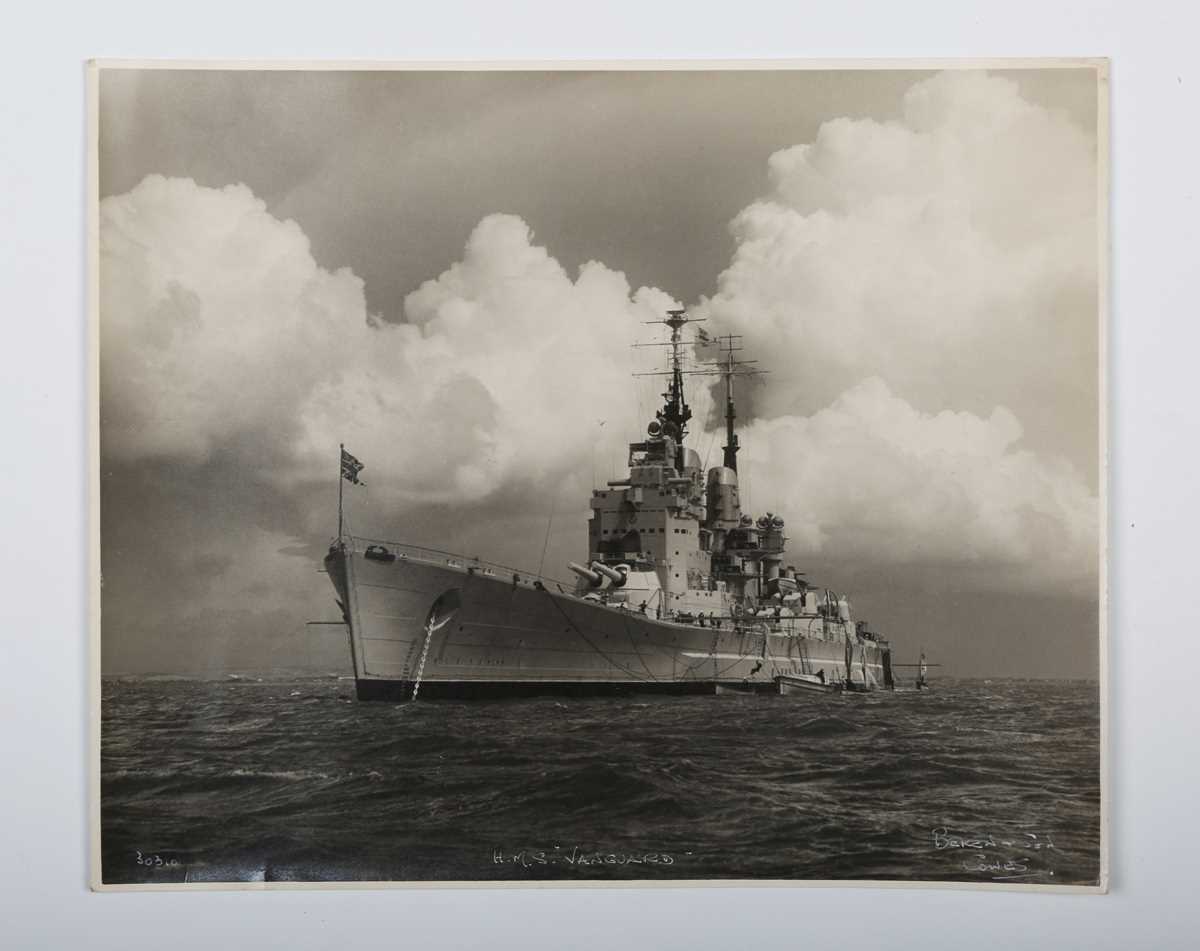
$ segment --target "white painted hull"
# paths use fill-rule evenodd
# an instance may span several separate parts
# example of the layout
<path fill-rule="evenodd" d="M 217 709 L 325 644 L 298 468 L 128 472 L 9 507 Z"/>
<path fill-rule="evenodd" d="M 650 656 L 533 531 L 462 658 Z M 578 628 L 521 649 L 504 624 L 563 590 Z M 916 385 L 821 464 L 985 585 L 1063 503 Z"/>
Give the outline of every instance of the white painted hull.
<path fill-rule="evenodd" d="M 758 689 L 777 689 L 779 677 L 818 677 L 859 690 L 887 684 L 885 648 L 868 639 L 852 638 L 848 676 L 846 635 L 841 626 L 804 625 L 805 633 L 774 630 L 766 620 L 743 619 L 735 630 L 728 619 L 721 628 L 678 623 L 580 598 L 552 582 L 450 555 L 406 548 L 392 560 L 369 557 L 351 540 L 344 549 L 333 549 L 325 560 L 348 622 L 358 696 L 364 699 L 403 699 L 411 694 L 424 652 L 420 696 L 477 695 L 512 692 L 621 692 L 630 690 L 714 692 L 718 686 Z M 431 608 L 447 593 L 458 606 L 453 616 L 427 636 Z"/>

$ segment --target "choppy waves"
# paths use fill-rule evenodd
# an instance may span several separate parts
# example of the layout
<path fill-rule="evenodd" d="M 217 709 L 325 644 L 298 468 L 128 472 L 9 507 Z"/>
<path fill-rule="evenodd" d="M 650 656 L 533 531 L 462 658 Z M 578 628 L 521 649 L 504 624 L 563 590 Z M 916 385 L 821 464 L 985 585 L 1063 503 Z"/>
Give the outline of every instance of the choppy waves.
<path fill-rule="evenodd" d="M 932 692 L 816 697 L 747 696 L 571 700 L 547 698 L 481 703 L 359 704 L 348 682 L 314 678 L 272 683 L 111 680 L 103 687 L 102 774 L 103 867 L 106 881 L 716 878 L 925 879 L 995 882 L 1093 883 L 1099 874 L 1099 702 L 1095 684 L 1031 682 L 942 682 Z"/>

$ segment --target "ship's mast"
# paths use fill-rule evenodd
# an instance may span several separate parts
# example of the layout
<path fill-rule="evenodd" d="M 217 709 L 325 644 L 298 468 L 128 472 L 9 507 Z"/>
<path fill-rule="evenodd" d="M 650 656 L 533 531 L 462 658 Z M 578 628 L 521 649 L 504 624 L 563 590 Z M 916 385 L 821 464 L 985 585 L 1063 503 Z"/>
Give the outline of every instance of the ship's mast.
<path fill-rule="evenodd" d="M 633 374 L 637 376 L 668 376 L 670 381 L 667 391 L 662 394 L 665 401 L 664 407 L 656 415 L 662 421 L 664 430 L 681 444 L 692 414 L 683 396 L 683 375 L 719 375 L 725 378 L 726 402 L 725 416 L 726 432 L 723 465 L 733 471 L 737 471 L 737 456 L 740 446 L 735 430 L 734 377 L 739 376 L 751 376 L 765 372 L 754 367 L 756 360 L 737 360 L 734 354 L 743 349 L 740 343 L 743 336 L 732 334 L 711 338 L 701 329 L 696 343 L 703 344 L 718 343 L 723 351 L 722 358 L 695 369 L 684 369 L 682 327 L 703 320 L 689 317 L 684 310 L 669 310 L 666 320 L 646 322 L 667 325 L 671 330 L 670 340 L 662 344 L 635 344 L 635 346 L 667 346 L 671 347 L 670 366 L 667 371 Z"/>
<path fill-rule="evenodd" d="M 635 344 L 634 347 L 665 346 L 670 347 L 669 366 L 667 370 L 644 373 L 635 373 L 634 376 L 665 376 L 669 378 L 668 388 L 662 395 L 664 402 L 663 409 L 656 411 L 656 418 L 661 423 L 663 433 L 672 438 L 681 450 L 683 440 L 687 433 L 687 426 L 693 414 L 684 397 L 683 376 L 697 371 L 685 369 L 684 340 L 681 330 L 688 324 L 701 322 L 704 318 L 692 318 L 682 309 L 667 311 L 668 317 L 663 320 L 645 322 L 649 324 L 667 325 L 672 334 L 667 342 Z"/>
<path fill-rule="evenodd" d="M 734 342 L 742 337 L 734 335 L 727 335 L 719 339 L 724 340 L 726 358 L 723 369 L 726 385 L 726 443 L 724 447 L 723 466 L 737 472 L 737 454 L 740 447 L 735 429 L 734 380 L 739 364 L 734 357 L 735 351 L 743 348 Z"/>
<path fill-rule="evenodd" d="M 686 403 L 683 390 L 683 375 L 682 328 L 691 320 L 684 310 L 669 310 L 667 319 L 661 322 L 671 329 L 670 383 L 668 389 L 663 395 L 666 402 L 662 413 L 665 431 L 681 443 L 686 433 L 687 424 L 692 414 Z M 675 431 L 673 434 L 667 427 L 668 423 L 673 424 Z"/>
<path fill-rule="evenodd" d="M 705 372 L 721 374 L 725 380 L 726 406 L 725 410 L 726 442 L 723 448 L 723 467 L 737 472 L 737 457 L 740 447 L 735 427 L 736 415 L 734 397 L 734 378 L 738 376 L 751 376 L 767 372 L 754 367 L 756 360 L 739 360 L 735 358 L 735 353 L 743 349 L 740 343 L 742 335 L 727 334 L 716 338 L 723 352 L 723 358 L 711 364 L 715 369 Z"/>

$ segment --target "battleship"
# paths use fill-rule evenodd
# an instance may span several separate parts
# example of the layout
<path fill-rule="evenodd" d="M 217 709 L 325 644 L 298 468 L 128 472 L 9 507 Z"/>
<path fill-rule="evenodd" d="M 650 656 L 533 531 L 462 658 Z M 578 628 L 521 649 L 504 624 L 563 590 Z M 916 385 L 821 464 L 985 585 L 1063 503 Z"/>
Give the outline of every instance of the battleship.
<path fill-rule="evenodd" d="M 588 558 L 567 565 L 576 578 L 573 585 L 466 556 L 395 541 L 361 537 L 343 531 L 342 490 L 345 481 L 358 482 L 363 465 L 342 446 L 338 533 L 324 560 L 349 637 L 357 697 L 361 700 L 412 700 L 430 697 L 477 697 L 537 693 L 716 693 L 751 690 L 800 695 L 894 688 L 890 643 L 864 621 L 852 619 L 848 596 L 815 582 L 787 562 L 785 520 L 777 514 L 744 512 L 739 489 L 734 380 L 758 371 L 736 358 L 733 337 L 707 369 L 685 367 L 685 328 L 697 321 L 682 310 L 671 310 L 660 323 L 669 330 L 663 405 L 648 424 L 645 437 L 629 444 L 628 475 L 593 489 L 587 526 Z M 685 373 L 713 373 L 724 380 L 725 436 L 722 464 L 705 470 L 697 451 L 686 444 L 692 412 L 684 397 Z"/>

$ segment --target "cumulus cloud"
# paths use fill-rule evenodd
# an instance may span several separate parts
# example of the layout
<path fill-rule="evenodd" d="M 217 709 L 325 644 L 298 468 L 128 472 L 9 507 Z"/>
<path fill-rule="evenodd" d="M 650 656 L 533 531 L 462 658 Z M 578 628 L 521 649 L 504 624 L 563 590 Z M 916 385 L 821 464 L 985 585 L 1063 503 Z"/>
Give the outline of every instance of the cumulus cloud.
<path fill-rule="evenodd" d="M 1024 101 L 1006 79 L 952 72 L 914 86 L 897 121 L 839 119 L 825 124 L 814 140 L 771 157 L 772 195 L 743 210 L 733 225 L 738 247 L 714 297 L 696 308 L 712 332 L 741 332 L 747 350 L 773 372 L 753 399 L 753 419 L 742 432 L 743 468 L 755 507 L 784 513 L 796 556 L 969 565 L 992 585 L 1094 584 L 1097 504 L 1086 474 L 1029 439 L 1078 429 L 1071 406 L 1095 422 L 1094 353 L 1078 341 L 1094 340 L 1095 240 L 1093 144 L 1066 120 Z M 155 176 L 100 205 L 102 454 L 112 465 L 222 466 L 272 485 L 300 536 L 325 534 L 328 510 L 308 518 L 316 489 L 328 491 L 339 441 L 366 462 L 367 494 L 379 520 L 441 504 L 482 523 L 547 511 L 554 496 L 573 510 L 578 540 L 595 461 L 620 458 L 657 403 L 657 387 L 631 386 L 635 342 L 676 301 L 657 289 L 632 290 L 623 274 L 591 261 L 570 275 L 515 215 L 490 214 L 468 236 L 461 259 L 408 295 L 395 321 L 369 315 L 362 283 L 351 271 L 323 268 L 298 223 L 276 219 L 244 185 L 217 189 Z M 263 525 L 252 549 L 267 564 L 286 546 L 287 528 Z M 288 578 L 304 559 L 293 557 L 261 577 Z M 708 392 L 695 390 L 696 420 L 708 419 Z M 702 453 L 715 434 L 692 439 Z"/>
<path fill-rule="evenodd" d="M 516 216 L 492 215 L 482 220 L 467 241 L 462 261 L 407 296 L 402 322 L 387 323 L 367 314 L 361 281 L 347 270 L 328 272 L 314 261 L 308 241 L 296 222 L 276 220 L 245 186 L 215 189 L 153 176 L 128 193 L 102 202 L 101 233 L 103 451 L 109 459 L 176 458 L 195 465 L 230 451 L 290 489 L 303 482 L 327 481 L 338 442 L 345 442 L 380 476 L 368 479 L 374 498 L 388 502 L 480 501 L 495 495 L 543 498 L 552 481 L 588 470 L 595 447 L 608 454 L 623 438 L 622 426 L 638 423 L 638 392 L 630 385 L 631 343 L 675 301 L 657 289 L 631 290 L 623 275 L 590 261 L 573 280 Z"/>
<path fill-rule="evenodd" d="M 987 407 L 1004 403 L 1034 427 L 1033 436 L 1044 445 L 1060 438 L 1083 465 L 1095 459 L 1097 229 L 1094 139 L 1060 115 L 1023 100 L 1014 81 L 980 73 L 950 71 L 918 83 L 905 95 L 901 117 L 892 121 L 841 118 L 824 123 L 812 142 L 781 150 L 768 161 L 772 192 L 743 211 L 732 224 L 737 250 L 706 310 L 715 323 L 745 335 L 747 349 L 779 354 L 771 384 L 755 402 L 755 412 L 765 416 L 814 411 L 860 380 L 879 375 L 898 394 L 923 406 Z M 1063 414 L 1074 415 L 1081 425 L 1062 427 Z"/>
<path fill-rule="evenodd" d="M 593 261 L 584 265 L 575 280 L 533 239 L 526 224 L 515 216 L 493 215 L 481 221 L 469 238 L 462 261 L 407 296 L 404 324 L 379 329 L 374 347 L 353 373 L 321 387 L 303 407 L 305 441 L 301 450 L 315 459 L 342 432 L 388 473 L 387 488 L 397 499 L 478 500 L 523 485 L 542 496 L 558 479 L 588 471 L 595 443 L 608 453 L 638 419 L 637 393 L 631 384 L 631 342 L 642 334 L 644 321 L 657 319 L 676 302 L 660 291 L 644 288 L 632 294 L 623 275 Z"/>
<path fill-rule="evenodd" d="M 102 452 L 110 459 L 176 458 L 196 463 L 238 439 L 253 439 L 260 449 L 283 446 L 297 435 L 295 411 L 318 381 L 345 363 L 364 340 L 367 320 L 361 281 L 346 269 L 330 273 L 315 263 L 306 237 L 296 222 L 276 220 L 246 187 L 202 188 L 190 180 L 150 176 L 126 194 L 105 199 L 100 206 L 100 267 Z"/>
<path fill-rule="evenodd" d="M 830 405 L 809 417 L 787 416 L 753 422 L 744 433 L 741 470 L 758 509 L 772 505 L 787 519 L 790 552 L 799 559 L 814 555 L 840 561 L 945 564 L 973 571 L 980 586 L 1054 589 L 1065 584 L 1081 588 L 1095 583 L 1098 506 L 1075 470 L 1060 458 L 1046 458 L 1018 447 L 1023 428 L 1011 412 L 1001 406 L 985 418 L 962 412 L 921 413 L 891 392 L 883 381 L 875 377 L 847 390 Z"/>
<path fill-rule="evenodd" d="M 1094 588 L 1097 556 L 1096 442 L 1097 236 L 1094 141 L 1065 118 L 1024 100 L 1010 79 L 954 70 L 918 83 L 907 92 L 899 120 L 838 118 L 821 126 L 813 141 L 776 152 L 768 162 L 772 193 L 743 210 L 732 224 L 737 249 L 715 296 L 696 308 L 718 333 L 742 333 L 746 351 L 765 360 L 772 375 L 743 402 L 755 418 L 742 437 L 744 466 L 756 507 L 777 506 L 787 517 L 796 554 L 857 561 L 942 563 L 972 569 L 983 586 Z"/>

